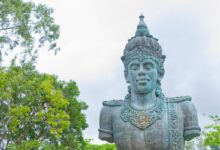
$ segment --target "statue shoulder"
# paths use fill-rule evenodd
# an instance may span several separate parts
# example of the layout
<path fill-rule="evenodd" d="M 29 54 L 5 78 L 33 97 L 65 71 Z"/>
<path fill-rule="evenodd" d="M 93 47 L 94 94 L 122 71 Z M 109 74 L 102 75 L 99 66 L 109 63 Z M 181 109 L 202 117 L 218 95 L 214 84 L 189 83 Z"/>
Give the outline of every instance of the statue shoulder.
<path fill-rule="evenodd" d="M 192 98 L 189 96 L 178 96 L 180 97 L 176 97 L 166 98 L 167 103 L 180 103 L 188 101 L 191 101 Z"/>
<path fill-rule="evenodd" d="M 112 107 L 118 107 L 123 105 L 124 104 L 124 100 L 110 100 L 108 101 L 104 101 L 102 102 L 103 106 Z"/>
<path fill-rule="evenodd" d="M 190 113 L 194 113 L 194 111 L 196 111 L 194 107 L 194 105 L 191 100 L 192 98 L 189 96 L 179 96 L 181 97 L 177 97 L 167 98 L 167 103 L 175 103 L 179 105 L 179 107 L 184 111 L 182 112 L 187 114 Z"/>
<path fill-rule="evenodd" d="M 121 107 L 119 106 L 122 106 L 124 102 L 124 100 L 107 100 L 109 101 L 104 101 L 102 102 L 103 106 L 101 110 L 101 111 L 100 115 L 102 116 L 106 116 L 101 118 L 107 118 L 112 115 L 113 115 L 116 110 L 119 110 L 117 109 Z"/>

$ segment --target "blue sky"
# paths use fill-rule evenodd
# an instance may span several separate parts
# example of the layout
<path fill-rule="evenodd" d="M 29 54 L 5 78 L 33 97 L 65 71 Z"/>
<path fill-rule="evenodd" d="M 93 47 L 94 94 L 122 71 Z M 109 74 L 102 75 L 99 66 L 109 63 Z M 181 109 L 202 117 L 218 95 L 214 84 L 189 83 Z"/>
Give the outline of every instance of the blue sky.
<path fill-rule="evenodd" d="M 79 99 L 85 101 L 90 107 L 85 111 L 89 127 L 84 133 L 85 137 L 94 139 L 95 142 L 100 142 L 98 139 L 98 119 L 103 100 L 119 99 L 123 99 L 127 92 L 127 87 L 123 73 L 123 66 L 120 58 L 128 39 L 134 35 L 138 21 L 138 17 L 142 12 L 145 16 L 145 21 L 151 33 L 154 37 L 158 38 L 164 53 L 167 57 L 165 63 L 165 75 L 162 81 L 162 87 L 164 92 L 167 97 L 189 95 L 193 97 L 192 101 L 196 106 L 198 113 L 201 127 L 210 122 L 210 120 L 202 114 L 216 114 L 220 115 L 220 78 L 220 13 L 220 0 L 165 0 L 111 0 L 107 1 L 101 0 L 73 0 L 69 1 L 65 0 L 34 0 L 37 2 L 42 2 L 55 9 L 54 15 L 55 21 L 61 26 L 61 34 L 59 44 L 61 50 L 56 57 L 51 53 L 43 50 L 40 52 L 37 67 L 39 71 L 58 75 L 60 79 L 67 80 L 71 79 L 76 81 L 81 92 Z"/>

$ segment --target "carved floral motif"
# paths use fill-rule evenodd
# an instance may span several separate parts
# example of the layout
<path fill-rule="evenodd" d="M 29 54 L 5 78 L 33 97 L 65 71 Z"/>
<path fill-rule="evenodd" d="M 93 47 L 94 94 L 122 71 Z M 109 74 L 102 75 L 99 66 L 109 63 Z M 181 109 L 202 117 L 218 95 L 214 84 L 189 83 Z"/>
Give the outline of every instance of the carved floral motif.
<path fill-rule="evenodd" d="M 133 125 L 141 129 L 144 129 L 148 127 L 154 123 L 157 120 L 162 118 L 164 113 L 166 110 L 165 103 L 163 99 L 159 99 L 158 97 L 154 106 L 148 109 L 143 110 L 139 110 L 132 108 L 130 104 L 130 100 L 126 101 L 122 107 L 121 111 L 121 115 L 120 115 L 123 121 L 128 122 L 129 122 Z"/>

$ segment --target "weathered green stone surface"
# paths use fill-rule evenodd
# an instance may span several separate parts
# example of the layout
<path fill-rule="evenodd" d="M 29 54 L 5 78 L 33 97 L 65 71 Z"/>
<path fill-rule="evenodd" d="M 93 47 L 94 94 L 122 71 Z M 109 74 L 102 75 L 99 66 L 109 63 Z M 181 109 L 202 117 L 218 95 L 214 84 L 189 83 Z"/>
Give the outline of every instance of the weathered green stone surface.
<path fill-rule="evenodd" d="M 197 113 L 195 108 L 191 101 L 191 97 L 187 96 L 168 98 L 162 93 L 161 85 L 161 81 L 164 75 L 164 62 L 166 57 L 162 53 L 162 49 L 158 42 L 158 40 L 151 35 L 144 21 L 144 16 L 141 15 L 135 36 L 129 40 L 125 48 L 123 56 L 121 58 L 124 64 L 124 68 L 125 78 L 129 86 L 129 90 L 127 95 L 124 100 L 118 100 L 104 101 L 102 111 L 101 109 L 99 124 L 100 124 L 99 131 L 99 138 L 106 141 L 115 143 L 118 150 L 183 150 L 185 140 L 190 140 L 200 135 L 200 129 L 198 125 Z"/>

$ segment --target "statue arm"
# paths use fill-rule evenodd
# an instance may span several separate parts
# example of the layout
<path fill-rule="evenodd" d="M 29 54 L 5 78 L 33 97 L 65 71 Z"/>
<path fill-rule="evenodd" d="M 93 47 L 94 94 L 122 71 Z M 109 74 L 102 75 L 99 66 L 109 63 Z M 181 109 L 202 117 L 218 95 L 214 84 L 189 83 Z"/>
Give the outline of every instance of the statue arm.
<path fill-rule="evenodd" d="M 99 121 L 99 139 L 104 140 L 111 143 L 114 141 L 113 138 L 112 126 L 111 115 L 111 107 L 104 106 L 101 111 Z"/>
<path fill-rule="evenodd" d="M 197 112 L 195 107 L 191 101 L 186 101 L 182 103 L 182 108 L 184 115 L 184 131 L 183 136 L 184 134 L 184 139 L 188 141 L 200 135 L 200 132 L 201 130 L 198 124 L 198 119 Z"/>

